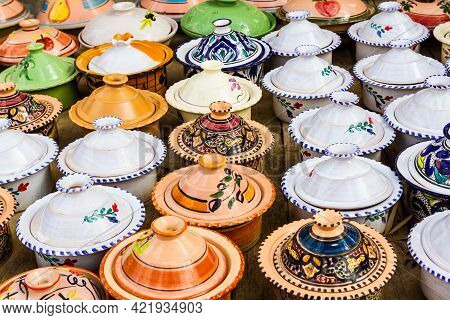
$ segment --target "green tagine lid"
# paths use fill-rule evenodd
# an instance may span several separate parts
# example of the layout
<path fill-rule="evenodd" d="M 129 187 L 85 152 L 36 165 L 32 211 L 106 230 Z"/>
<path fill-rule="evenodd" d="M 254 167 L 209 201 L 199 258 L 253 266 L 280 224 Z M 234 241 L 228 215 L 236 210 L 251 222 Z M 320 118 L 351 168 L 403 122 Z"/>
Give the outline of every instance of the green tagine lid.
<path fill-rule="evenodd" d="M 74 79 L 78 74 L 73 58 L 63 57 L 58 57 L 47 53 L 43 51 L 44 45 L 41 43 L 33 43 L 26 47 L 30 52 L 23 60 L 16 65 L 9 68 L 0 73 L 0 82 L 14 82 L 18 91 L 33 91 L 49 89 L 66 83 Z"/>
<path fill-rule="evenodd" d="M 226 18 L 232 20 L 231 28 L 236 31 L 241 32 L 248 36 L 257 37 L 262 37 L 275 29 L 276 25 L 276 20 L 274 16 L 269 13 L 261 11 L 257 7 L 240 0 L 209 0 L 193 7 L 181 18 L 181 27 L 184 33 L 191 37 L 202 37 L 212 33 L 214 30 L 213 22 L 218 19 Z"/>

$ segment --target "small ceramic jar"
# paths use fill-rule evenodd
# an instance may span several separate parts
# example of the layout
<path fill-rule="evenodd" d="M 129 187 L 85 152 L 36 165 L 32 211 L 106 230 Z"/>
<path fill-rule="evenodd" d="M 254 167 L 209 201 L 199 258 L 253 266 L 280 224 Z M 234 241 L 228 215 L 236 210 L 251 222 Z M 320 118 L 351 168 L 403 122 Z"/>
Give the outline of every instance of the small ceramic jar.
<path fill-rule="evenodd" d="M 409 0 L 405 1 L 401 0 L 396 0 L 401 4 L 401 8 L 403 12 L 410 16 L 412 20 L 423 25 L 429 29 L 433 29 L 440 24 L 444 23 L 449 21 L 449 5 L 446 1 L 436 0 L 429 0 L 425 1 L 421 0 Z"/>
<path fill-rule="evenodd" d="M 449 58 L 450 60 L 450 22 L 447 22 L 440 25 L 439 25 L 433 30 L 433 34 L 436 39 L 441 43 L 441 61 L 442 63 L 446 63 Z"/>
<path fill-rule="evenodd" d="M 224 64 L 222 70 L 228 74 L 246 79 L 258 84 L 263 76 L 263 71 L 264 62 L 268 60 L 272 54 L 270 46 L 265 42 L 252 37 L 248 37 L 243 33 L 235 31 L 230 27 L 232 21 L 228 19 L 218 19 L 213 22 L 214 27 L 214 31 L 200 39 L 195 39 L 187 42 L 178 47 L 175 53 L 177 60 L 184 65 L 186 78 L 201 71 L 201 64 L 209 60 L 219 61 Z"/>
<path fill-rule="evenodd" d="M 391 49 L 385 53 L 371 56 L 363 59 L 357 62 L 353 69 L 355 76 L 362 81 L 363 89 L 363 104 L 370 110 L 382 114 L 389 103 L 398 98 L 406 95 L 415 93 L 425 87 L 425 79 L 430 76 L 435 75 L 445 75 L 446 71 L 444 66 L 440 62 L 417 53 L 411 49 L 412 42 L 408 40 L 399 39 L 401 40 L 394 40 L 389 43 Z"/>
<path fill-rule="evenodd" d="M 113 5 L 112 10 L 97 16 L 89 22 L 79 35 L 78 39 L 83 46 L 87 48 L 91 48 L 111 42 L 115 34 L 128 32 L 133 35 L 134 39 L 141 40 L 154 41 L 168 45 L 173 37 L 176 33 L 178 28 L 176 21 L 170 18 L 141 8 L 136 8 L 135 2 L 118 2 Z"/>
<path fill-rule="evenodd" d="M 161 140 L 151 135 L 138 131 L 128 131 L 119 128 L 123 122 L 118 118 L 110 117 L 96 119 L 93 124 L 96 131 L 89 133 L 84 137 L 69 144 L 58 156 L 58 167 L 64 175 L 76 173 L 85 173 L 93 176 L 95 183 L 122 189 L 131 193 L 144 203 L 150 199 L 151 190 L 156 182 L 157 178 L 156 168 L 164 161 L 166 154 L 166 148 Z"/>
<path fill-rule="evenodd" d="M 450 77 L 446 76 L 431 76 L 425 80 L 424 84 L 426 88 L 414 94 L 401 97 L 395 100 L 387 106 L 384 113 L 384 117 L 391 127 L 398 131 L 397 138 L 394 145 L 396 155 L 407 148 L 417 143 L 432 139 L 437 139 L 443 137 L 442 129 L 448 122 L 450 118 L 450 106 L 448 102 L 450 99 Z"/>
<path fill-rule="evenodd" d="M 144 8 L 165 16 L 170 17 L 178 21 L 179 21 L 182 16 L 191 8 L 197 4 L 206 1 L 204 0 L 185 0 L 181 2 L 178 0 L 140 0 L 140 6 Z"/>
<path fill-rule="evenodd" d="M 17 212 L 21 212 L 38 199 L 50 193 L 53 186 L 51 175 L 50 164 L 56 157 L 58 153 L 58 147 L 55 141 L 47 137 L 36 134 L 26 134 L 20 131 L 8 129 L 12 123 L 10 119 L 0 118 L 0 186 L 13 194 L 17 202 Z"/>
<path fill-rule="evenodd" d="M 0 300 L 107 300 L 108 296 L 98 277 L 87 270 L 75 267 L 67 267 L 59 266 L 57 267 L 50 267 L 35 269 L 22 273 L 11 278 L 0 284 Z"/>
<path fill-rule="evenodd" d="M 22 4 L 19 0 L 14 0 L 0 3 L 0 34 L 8 35 L 8 28 L 12 28 L 18 24 L 21 21 L 27 18 L 30 14 L 30 12 L 26 6 Z"/>
<path fill-rule="evenodd" d="M 246 119 L 251 119 L 251 108 L 262 98 L 262 91 L 257 85 L 250 81 L 240 77 L 235 77 L 221 71 L 225 65 L 219 61 L 206 61 L 201 64 L 203 71 L 187 79 L 181 80 L 170 87 L 167 91 L 165 97 L 168 103 L 179 112 L 181 118 L 185 123 L 196 119 L 200 116 L 210 112 L 209 107 L 211 103 L 218 101 L 224 101 L 230 103 L 232 106 L 231 112 L 240 116 Z"/>
<path fill-rule="evenodd" d="M 383 119 L 380 115 L 366 110 L 358 106 L 359 98 L 353 93 L 342 91 L 332 92 L 330 98 L 331 104 L 317 109 L 313 109 L 300 113 L 297 117 L 293 119 L 288 129 L 291 138 L 300 145 L 301 159 L 304 161 L 311 158 L 323 155 L 327 146 L 339 142 L 343 142 L 356 144 L 360 149 L 360 155 L 381 162 L 381 152 L 395 140 L 395 132 Z"/>
<path fill-rule="evenodd" d="M 273 55 L 269 63 L 270 67 L 269 70 L 282 66 L 289 60 L 297 56 L 296 49 L 299 45 L 313 45 L 319 47 L 320 51 L 317 56 L 332 64 L 332 51 L 340 45 L 341 41 L 340 36 L 335 33 L 328 30 L 324 30 L 315 24 L 306 19 L 311 16 L 309 11 L 300 10 L 289 12 L 286 16 L 290 23 L 276 31 L 269 34 L 261 39 L 265 41 L 272 47 Z"/>
<path fill-rule="evenodd" d="M 353 82 L 353 78 L 347 70 L 330 64 L 317 56 L 320 52 L 320 47 L 309 45 L 303 45 L 296 48 L 297 57 L 290 60 L 283 66 L 275 69 L 265 75 L 262 84 L 266 90 L 273 94 L 273 110 L 278 119 L 284 122 L 288 123 L 299 114 L 303 111 L 324 106 L 329 103 L 328 98 L 332 92 L 346 90 L 352 86 Z"/>
<path fill-rule="evenodd" d="M 333 210 L 324 210 L 316 214 L 313 218 L 293 222 L 282 227 L 273 232 L 263 243 L 259 252 L 259 263 L 263 274 L 274 286 L 279 297 L 284 300 L 365 300 L 380 299 L 382 289 L 395 273 L 397 259 L 394 250 L 385 238 L 373 229 L 355 222 L 344 220 L 340 213 Z"/>
<path fill-rule="evenodd" d="M 446 211 L 438 213 L 426 218 L 412 229 L 408 239 L 408 249 L 414 259 L 421 267 L 421 288 L 426 298 L 430 300 L 450 300 L 450 259 L 448 253 L 448 244 L 450 225 L 450 211 Z"/>
<path fill-rule="evenodd" d="M 438 139 L 434 141 L 428 141 L 416 144 L 403 151 L 398 157 L 396 162 L 397 170 L 408 186 L 407 193 L 408 201 L 410 208 L 416 220 L 420 221 L 429 216 L 446 210 L 450 210 L 450 123 L 444 127 L 444 137 Z"/>
<path fill-rule="evenodd" d="M 196 163 L 201 155 L 209 153 L 217 153 L 225 156 L 228 163 L 239 164 L 255 169 L 262 172 L 263 168 L 263 156 L 271 149 L 274 139 L 272 134 L 268 128 L 252 120 L 245 120 L 237 115 L 230 113 L 232 107 L 229 103 L 223 102 L 216 102 L 210 105 L 211 113 L 204 115 L 193 121 L 180 125 L 172 131 L 169 137 L 169 142 L 170 148 L 188 164 L 192 164 Z"/>
<path fill-rule="evenodd" d="M 375 15 L 369 20 L 360 22 L 353 25 L 348 29 L 348 36 L 356 42 L 356 61 L 372 56 L 386 53 L 390 48 L 390 41 L 400 39 L 409 40 L 415 51 L 419 52 L 421 43 L 429 37 L 429 30 L 424 26 L 413 21 L 409 16 L 401 11 L 401 4 L 394 1 L 389 1 L 378 4 L 378 8 L 381 12 Z"/>
<path fill-rule="evenodd" d="M 13 250 L 11 230 L 10 231 L 9 221 L 15 212 L 15 200 L 12 194 L 5 189 L 0 187 L 0 265 L 2 265 L 10 256 Z"/>
<path fill-rule="evenodd" d="M 61 178 L 56 185 L 57 192 L 48 195 L 30 205 L 21 216 L 17 223 L 16 231 L 18 239 L 27 247 L 33 249 L 38 267 L 67 265 L 81 267 L 95 272 L 99 269 L 100 262 L 107 249 L 111 248 L 125 238 L 130 236 L 137 232 L 144 222 L 145 216 L 145 207 L 136 197 L 121 189 L 97 185 L 93 187 L 94 179 L 86 174 L 74 174 Z"/>

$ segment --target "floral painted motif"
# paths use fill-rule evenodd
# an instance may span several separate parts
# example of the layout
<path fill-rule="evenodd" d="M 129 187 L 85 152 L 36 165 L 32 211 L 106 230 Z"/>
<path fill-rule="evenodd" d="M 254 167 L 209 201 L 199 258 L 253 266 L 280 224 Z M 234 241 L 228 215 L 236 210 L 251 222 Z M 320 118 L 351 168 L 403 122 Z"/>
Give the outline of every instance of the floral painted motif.
<path fill-rule="evenodd" d="M 231 85 L 231 91 L 237 90 L 241 90 L 241 88 L 239 84 L 235 78 L 230 78 L 229 81 Z"/>
<path fill-rule="evenodd" d="M 66 259 L 44 254 L 44 253 L 37 252 L 38 256 L 42 258 L 44 261 L 48 263 L 52 266 L 75 266 L 75 265 L 78 261 L 79 260 L 67 258 Z"/>
<path fill-rule="evenodd" d="M 283 98 L 279 97 L 277 97 L 277 99 L 281 105 L 285 108 L 289 117 L 292 118 L 295 116 L 293 112 L 296 111 L 300 110 L 303 106 L 303 104 L 296 102 L 293 104 L 289 101 Z"/>
<path fill-rule="evenodd" d="M 392 27 L 388 25 L 384 26 L 375 23 L 371 23 L 370 26 L 372 29 L 376 30 L 377 36 L 381 38 L 382 38 L 383 34 L 392 30 Z"/>
<path fill-rule="evenodd" d="M 331 65 L 330 65 L 326 67 L 321 71 L 321 75 L 324 76 L 328 76 L 332 74 L 335 74 L 336 76 L 336 73 Z"/>
<path fill-rule="evenodd" d="M 245 199 L 244 194 L 240 189 L 240 185 L 243 177 L 239 174 L 228 168 L 224 168 L 225 176 L 226 177 L 222 178 L 217 186 L 217 191 L 209 196 L 213 199 L 208 202 L 208 207 L 211 212 L 217 211 L 221 206 L 223 202 L 227 202 L 228 209 L 232 209 L 233 206 L 236 201 L 243 203 Z M 233 192 L 228 196 L 224 198 L 225 192 L 230 186 L 232 182 L 233 184 Z M 236 191 L 236 186 L 238 190 L 236 193 L 234 191 Z"/>
<path fill-rule="evenodd" d="M 152 10 L 148 10 L 146 14 L 144 19 L 140 21 L 141 24 L 140 29 L 142 30 L 146 28 L 147 27 L 151 28 L 154 21 L 156 21 L 156 17 L 153 11 Z"/>
<path fill-rule="evenodd" d="M 14 195 L 17 196 L 19 196 L 21 192 L 22 193 L 28 190 L 29 183 L 20 183 L 17 189 L 12 188 L 8 188 L 8 191 Z"/>
<path fill-rule="evenodd" d="M 34 55 L 27 55 L 22 61 L 18 63 L 17 68 L 22 68 L 20 72 L 19 77 L 20 77 L 24 76 L 27 80 L 31 80 L 30 75 L 29 77 L 28 71 L 30 68 L 34 69 L 35 67 L 35 62 L 33 56 Z"/>
<path fill-rule="evenodd" d="M 107 208 L 101 208 L 100 210 L 96 210 L 89 216 L 85 216 L 83 222 L 92 223 L 100 219 L 104 219 L 104 218 L 108 219 L 111 223 L 119 223 L 119 221 L 117 218 L 117 214 L 119 211 L 118 207 L 116 203 L 112 203 L 114 204 L 110 208 L 106 209 Z"/>
<path fill-rule="evenodd" d="M 155 232 L 149 231 L 144 233 L 139 237 L 139 239 L 134 242 L 132 251 L 137 255 L 140 255 L 148 248 L 150 244 L 150 241 L 153 237 Z"/>
<path fill-rule="evenodd" d="M 385 211 L 372 215 L 368 216 L 365 218 L 365 222 L 375 222 L 380 221 L 384 223 L 388 222 L 387 221 L 386 217 L 386 212 Z"/>
<path fill-rule="evenodd" d="M 416 220 L 420 221 L 427 217 L 436 213 L 445 211 L 450 209 L 450 199 L 440 198 L 436 196 L 429 194 L 423 192 L 419 190 L 409 190 L 409 194 L 408 197 L 411 208 L 411 212 L 412 211 Z"/>
<path fill-rule="evenodd" d="M 358 124 L 351 124 L 347 130 L 346 133 L 348 132 L 351 133 L 364 132 L 364 131 L 370 134 L 371 135 L 375 135 L 375 133 L 373 130 L 373 121 L 371 117 L 369 117 L 367 121 L 361 122 L 356 123 Z"/>
<path fill-rule="evenodd" d="M 400 2 L 401 6 L 402 6 L 402 10 L 407 12 L 411 12 L 411 9 L 415 6 L 417 6 L 416 0 L 416 2 L 411 0 L 405 0 Z M 450 4 L 445 0 L 440 0 L 437 4 L 437 5 L 444 13 L 449 14 L 450 14 Z M 421 2 L 423 1 L 418 1 Z"/>
<path fill-rule="evenodd" d="M 378 109 L 382 110 L 382 107 L 393 99 L 393 96 L 384 96 L 384 97 L 378 93 L 375 89 L 367 85 L 364 85 L 369 94 L 374 98 L 376 106 Z"/>

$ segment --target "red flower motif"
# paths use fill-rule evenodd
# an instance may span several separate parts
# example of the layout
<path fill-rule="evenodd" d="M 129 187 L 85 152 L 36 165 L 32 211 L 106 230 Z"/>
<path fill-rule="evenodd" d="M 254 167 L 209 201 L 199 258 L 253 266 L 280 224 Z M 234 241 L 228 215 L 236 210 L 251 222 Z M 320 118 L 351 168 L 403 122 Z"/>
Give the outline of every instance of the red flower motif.
<path fill-rule="evenodd" d="M 70 260 L 72 259 L 68 258 L 66 259 L 65 260 L 63 265 L 68 266 L 75 266 L 75 263 L 78 261 L 74 259 L 75 260 Z"/>
<path fill-rule="evenodd" d="M 393 96 L 387 96 L 386 95 L 385 100 L 390 101 L 393 99 Z"/>
<path fill-rule="evenodd" d="M 370 124 L 373 124 L 373 121 L 371 117 L 369 117 L 368 120 Z"/>
<path fill-rule="evenodd" d="M 29 185 L 29 183 L 21 183 L 18 187 L 18 189 L 16 189 L 20 192 L 22 192 L 26 191 Z"/>
<path fill-rule="evenodd" d="M 311 155 L 311 153 L 307 151 L 303 151 L 303 155 L 306 157 L 310 157 Z"/>
<path fill-rule="evenodd" d="M 392 30 L 392 27 L 390 26 L 385 26 L 385 30 L 388 31 Z"/>
<path fill-rule="evenodd" d="M 113 203 L 112 208 L 114 212 L 118 212 L 118 210 L 119 212 L 118 207 L 116 203 Z"/>
<path fill-rule="evenodd" d="M 77 270 L 71 269 L 70 268 L 69 272 L 74 275 L 77 276 L 82 276 L 83 274 Z M 65 259 L 68 260 L 70 259 Z"/>
<path fill-rule="evenodd" d="M 294 104 L 295 109 L 299 109 L 303 107 L 303 104 L 297 102 L 295 103 Z"/>
<path fill-rule="evenodd" d="M 312 171 L 309 173 L 309 177 L 311 177 L 313 173 L 313 171 Z"/>

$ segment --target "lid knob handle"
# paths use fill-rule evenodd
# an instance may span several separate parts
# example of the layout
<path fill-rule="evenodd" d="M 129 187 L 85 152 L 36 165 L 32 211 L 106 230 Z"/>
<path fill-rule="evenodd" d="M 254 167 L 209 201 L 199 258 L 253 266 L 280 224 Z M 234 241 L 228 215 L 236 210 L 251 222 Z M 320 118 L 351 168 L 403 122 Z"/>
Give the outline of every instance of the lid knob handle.
<path fill-rule="evenodd" d="M 401 7 L 401 5 L 399 2 L 393 1 L 385 1 L 387 2 L 383 2 L 378 5 L 378 9 L 383 12 L 391 12 L 400 11 Z"/>
<path fill-rule="evenodd" d="M 359 97 L 355 94 L 351 92 L 343 91 L 334 91 L 330 96 L 330 101 L 335 104 L 342 106 L 350 106 L 355 105 L 359 103 Z"/>
<path fill-rule="evenodd" d="M 165 217 L 160 217 L 154 220 L 151 225 L 151 228 L 155 234 L 164 237 L 175 237 L 183 233 L 187 229 L 187 225 L 185 221 L 179 217 L 173 216 L 163 216 Z"/>
<path fill-rule="evenodd" d="M 202 62 L 201 65 L 200 65 L 202 69 L 203 70 L 207 72 L 214 72 L 222 70 L 222 69 L 224 66 L 224 64 L 220 61 L 213 60 L 209 60 Z"/>
<path fill-rule="evenodd" d="M 129 11 L 134 9 L 136 6 L 134 2 L 119 2 L 113 4 L 112 9 L 118 13 Z"/>
<path fill-rule="evenodd" d="M 128 78 L 126 75 L 120 74 L 108 74 L 103 77 L 103 80 L 106 85 L 117 87 L 124 85 L 128 82 Z"/>
<path fill-rule="evenodd" d="M 342 215 L 338 212 L 334 210 L 327 209 L 317 213 L 313 216 L 314 224 L 312 228 L 312 232 L 316 235 L 323 238 L 332 238 L 338 236 L 344 232 L 343 220 Z"/>
<path fill-rule="evenodd" d="M 311 14 L 309 11 L 305 10 L 295 10 L 297 11 L 292 11 L 287 13 L 286 16 L 286 18 L 290 21 L 303 21 L 307 19 Z"/>
<path fill-rule="evenodd" d="M 0 132 L 6 131 L 6 130 L 12 126 L 12 120 L 8 118 L 0 118 Z"/>
<path fill-rule="evenodd" d="M 29 53 L 36 53 L 43 50 L 44 48 L 44 44 L 40 42 L 38 43 L 32 43 L 27 46 L 27 50 L 31 52 Z"/>
<path fill-rule="evenodd" d="M 389 42 L 389 45 L 391 48 L 402 49 L 408 48 L 414 45 L 415 44 L 412 40 L 408 39 L 394 39 Z"/>
<path fill-rule="evenodd" d="M 108 117 L 104 117 L 96 119 L 93 123 L 94 128 L 97 130 L 101 130 L 106 131 L 113 130 L 118 128 L 122 125 L 122 121 L 120 118 L 112 116 L 106 116 Z"/>
<path fill-rule="evenodd" d="M 205 154 L 200 156 L 198 160 L 198 162 L 203 168 L 210 169 L 216 169 L 224 167 L 226 163 L 226 157 L 222 155 L 215 153 L 211 153 L 209 154 Z"/>
<path fill-rule="evenodd" d="M 335 158 L 339 158 L 344 159 L 352 158 L 360 154 L 360 149 L 356 144 L 350 143 L 336 143 L 329 145 L 325 150 L 325 155 Z"/>
<path fill-rule="evenodd" d="M 20 22 L 19 25 L 23 30 L 30 31 L 38 29 L 40 22 L 38 19 L 25 19 Z"/>
<path fill-rule="evenodd" d="M 56 189 L 60 192 L 69 194 L 72 193 L 79 193 L 84 191 L 90 188 L 94 184 L 94 180 L 92 176 L 87 174 L 77 173 L 75 174 L 68 175 L 59 179 L 56 184 Z"/>
<path fill-rule="evenodd" d="M 125 45 L 129 45 L 133 39 L 134 37 L 131 33 L 127 32 L 123 34 L 115 34 L 112 41 L 113 45 L 117 45 L 120 44 Z"/>
<path fill-rule="evenodd" d="M 214 33 L 217 34 L 225 34 L 230 32 L 231 31 L 231 27 L 230 26 L 232 22 L 230 19 L 218 19 L 213 21 L 213 24 L 215 28 Z"/>
<path fill-rule="evenodd" d="M 16 92 L 16 84 L 12 82 L 8 82 L 4 83 L 1 83 L 0 86 L 0 96 L 3 97 L 8 97 L 14 95 Z"/>
<path fill-rule="evenodd" d="M 218 101 L 210 104 L 211 117 L 214 119 L 218 120 L 222 119 L 226 119 L 230 117 L 230 113 L 232 109 L 232 105 L 230 103 L 222 101 Z"/>
<path fill-rule="evenodd" d="M 313 56 L 317 56 L 320 52 L 321 48 L 315 45 L 301 45 L 297 47 L 296 47 L 295 51 L 298 56 L 307 57 Z"/>
<path fill-rule="evenodd" d="M 27 288 L 31 290 L 43 290 L 48 289 L 52 287 L 57 284 L 60 278 L 60 273 L 54 268 L 40 268 L 32 271 L 25 277 L 24 282 Z"/>
<path fill-rule="evenodd" d="M 424 83 L 426 87 L 435 89 L 440 90 L 445 90 L 450 89 L 450 77 L 448 76 L 439 75 L 435 75 L 433 76 L 427 77 L 424 82 Z"/>

